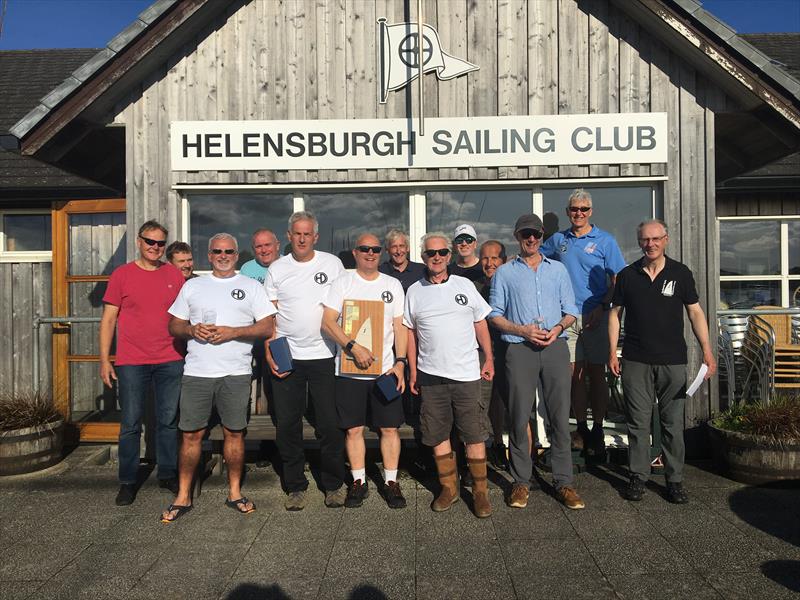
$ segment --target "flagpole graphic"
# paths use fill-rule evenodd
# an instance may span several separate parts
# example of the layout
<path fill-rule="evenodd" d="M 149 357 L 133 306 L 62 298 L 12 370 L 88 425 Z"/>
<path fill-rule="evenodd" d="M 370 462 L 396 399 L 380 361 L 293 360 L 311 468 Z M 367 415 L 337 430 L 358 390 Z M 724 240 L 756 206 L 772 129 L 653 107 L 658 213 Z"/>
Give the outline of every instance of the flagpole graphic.
<path fill-rule="evenodd" d="M 420 37 L 418 24 L 414 22 L 406 22 L 388 25 L 385 18 L 379 18 L 378 23 L 378 72 L 378 98 L 380 103 L 386 103 L 389 92 L 400 89 L 424 73 L 435 72 L 439 80 L 453 79 L 472 71 L 479 70 L 478 66 L 449 54 L 442 49 L 438 33 L 435 28 L 426 24 L 422 24 L 422 33 Z M 422 57 L 422 66 L 418 65 L 420 56 Z"/>

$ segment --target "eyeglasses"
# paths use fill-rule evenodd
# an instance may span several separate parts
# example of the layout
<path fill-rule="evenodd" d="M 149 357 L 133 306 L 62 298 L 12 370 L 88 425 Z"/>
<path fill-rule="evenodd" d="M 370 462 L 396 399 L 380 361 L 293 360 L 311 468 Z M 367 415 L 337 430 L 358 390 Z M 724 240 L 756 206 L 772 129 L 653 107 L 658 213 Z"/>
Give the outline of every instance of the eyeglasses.
<path fill-rule="evenodd" d="M 149 246 L 157 246 L 162 249 L 166 244 L 166 240 L 156 240 L 149 238 L 144 237 L 140 235 L 139 238 L 143 241 Z"/>
<path fill-rule="evenodd" d="M 667 237 L 667 234 L 658 237 L 642 238 L 638 238 L 638 242 L 641 244 L 655 243 L 659 242 L 663 240 Z"/>
<path fill-rule="evenodd" d="M 215 248 L 210 250 L 210 253 L 217 255 L 223 254 L 230 255 L 236 254 L 238 251 L 235 249 L 230 248 L 224 249 Z"/>
<path fill-rule="evenodd" d="M 517 232 L 521 239 L 526 239 L 532 236 L 536 239 L 541 239 L 543 235 L 543 231 L 535 229 L 524 229 Z"/>
<path fill-rule="evenodd" d="M 438 254 L 441 257 L 445 257 L 449 255 L 451 251 L 447 248 L 442 248 L 440 249 L 426 249 L 423 253 L 427 258 L 431 258 Z"/>
<path fill-rule="evenodd" d="M 589 212 L 593 208 L 590 206 L 571 206 L 567 209 L 572 213 L 579 213 L 577 212 L 585 213 Z"/>
<path fill-rule="evenodd" d="M 356 247 L 356 251 L 357 250 L 362 253 L 367 253 L 371 251 L 374 254 L 379 254 L 382 250 L 382 246 L 373 246 L 361 245 Z"/>
<path fill-rule="evenodd" d="M 468 235 L 464 235 L 456 238 L 454 241 L 455 244 L 471 244 L 477 240 L 473 237 Z"/>

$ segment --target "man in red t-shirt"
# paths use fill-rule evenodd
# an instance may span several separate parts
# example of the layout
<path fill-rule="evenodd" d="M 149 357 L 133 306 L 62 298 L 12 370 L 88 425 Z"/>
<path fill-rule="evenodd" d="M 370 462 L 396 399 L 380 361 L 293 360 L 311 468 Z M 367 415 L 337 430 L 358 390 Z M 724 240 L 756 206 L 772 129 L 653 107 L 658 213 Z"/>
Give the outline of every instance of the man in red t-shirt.
<path fill-rule="evenodd" d="M 162 262 L 168 230 L 152 219 L 139 228 L 136 243 L 140 255 L 137 259 L 118 268 L 112 273 L 103 299 L 104 305 L 99 334 L 100 374 L 105 385 L 111 387 L 116 380 L 122 414 L 119 438 L 119 477 L 121 485 L 115 503 L 120 506 L 132 504 L 136 496 L 140 449 L 141 426 L 146 395 L 152 382 L 154 387 L 157 425 L 156 446 L 159 486 L 177 494 L 177 415 L 183 369 L 183 343 L 169 335 L 168 326 L 170 316 L 167 311 L 175 299 L 184 282 L 181 272 L 171 264 Z M 110 357 L 115 328 L 117 333 L 116 358 L 113 366 Z"/>

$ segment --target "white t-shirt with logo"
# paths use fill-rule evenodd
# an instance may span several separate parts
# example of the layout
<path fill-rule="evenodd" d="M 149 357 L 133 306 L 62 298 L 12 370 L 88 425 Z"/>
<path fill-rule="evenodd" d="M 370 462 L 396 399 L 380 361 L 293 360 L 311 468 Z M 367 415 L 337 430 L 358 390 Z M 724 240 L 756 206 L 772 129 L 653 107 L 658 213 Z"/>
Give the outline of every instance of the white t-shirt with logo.
<path fill-rule="evenodd" d="M 217 278 L 213 274 L 187 280 L 168 312 L 177 318 L 186 320 L 193 324 L 210 322 L 213 316 L 215 325 L 238 327 L 248 326 L 277 312 L 273 304 L 269 301 L 260 282 L 238 274 L 228 278 Z M 252 373 L 252 340 L 232 340 L 217 345 L 192 339 L 188 340 L 184 371 L 185 375 L 213 378 L 234 375 L 244 375 Z"/>
<path fill-rule="evenodd" d="M 306 262 L 299 262 L 290 254 L 279 259 L 270 265 L 264 286 L 269 300 L 277 301 L 278 311 L 276 319 L 276 337 L 285 336 L 288 340 L 292 358 L 302 360 L 320 359 L 333 357 L 335 353 L 335 344 L 322 336 L 321 327 L 324 300 L 332 283 L 345 271 L 340 260 L 335 256 L 326 252 L 315 251 L 313 258 Z"/>
<path fill-rule="evenodd" d="M 393 319 L 403 316 L 404 302 L 404 295 L 401 283 L 397 279 L 378 272 L 378 279 L 370 281 L 363 278 L 355 271 L 347 271 L 334 281 L 324 302 L 324 306 L 331 308 L 340 313 L 340 324 L 344 300 L 375 300 L 384 302 L 382 365 L 384 373 L 394 365 L 394 342 Z M 376 375 L 362 375 L 344 374 L 341 376 L 359 379 L 375 379 Z M 342 352 L 341 348 L 337 354 L 336 373 L 340 376 L 340 364 Z M 378 349 L 372 349 L 373 355 L 377 354 Z"/>
<path fill-rule="evenodd" d="M 478 292 L 471 280 L 451 274 L 445 282 L 433 285 L 426 279 L 419 280 L 408 289 L 405 301 L 404 324 L 417 332 L 417 368 L 425 373 L 459 381 L 474 381 L 480 378 L 478 347 L 474 324 L 486 318 L 492 310 Z"/>

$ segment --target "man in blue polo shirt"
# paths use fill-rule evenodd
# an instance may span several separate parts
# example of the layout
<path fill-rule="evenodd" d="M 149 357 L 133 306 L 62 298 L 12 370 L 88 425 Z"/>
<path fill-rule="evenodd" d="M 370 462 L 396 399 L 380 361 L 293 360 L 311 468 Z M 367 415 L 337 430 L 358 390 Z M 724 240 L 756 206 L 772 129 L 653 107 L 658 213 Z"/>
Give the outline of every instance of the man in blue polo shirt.
<path fill-rule="evenodd" d="M 515 259 L 499 267 L 493 277 L 490 293 L 490 323 L 502 333 L 501 339 L 509 344 L 506 353 L 506 368 L 509 392 L 511 476 L 515 479 L 507 505 L 516 508 L 524 508 L 528 501 L 532 462 L 528 438 L 528 425 L 537 388 L 541 384 L 544 402 L 549 416 L 553 482 L 558 499 L 569 509 L 582 509 L 585 505 L 575 489 L 570 445 L 569 420 L 570 367 L 565 331 L 574 321 L 578 313 L 569 277 L 563 265 L 544 256 L 539 250 L 544 231 L 541 219 L 533 213 L 519 216 L 513 232 L 521 247 Z"/>
<path fill-rule="evenodd" d="M 609 392 L 605 377 L 605 366 L 608 350 L 608 312 L 616 274 L 627 265 L 617 243 L 612 235 L 591 224 L 592 206 L 591 194 L 583 189 L 576 189 L 569 198 L 566 211 L 571 224 L 570 228 L 555 233 L 542 246 L 542 254 L 563 263 L 569 274 L 579 312 L 576 322 L 570 327 L 568 342 L 572 366 L 571 403 L 578 425 L 572 441 L 574 447 L 586 448 L 587 452 L 600 458 L 605 456 L 604 435 L 602 425 L 608 402 Z M 592 409 L 593 428 L 590 433 L 587 422 L 587 396 Z M 586 382 L 587 373 L 589 377 L 589 389 L 587 395 Z"/>

